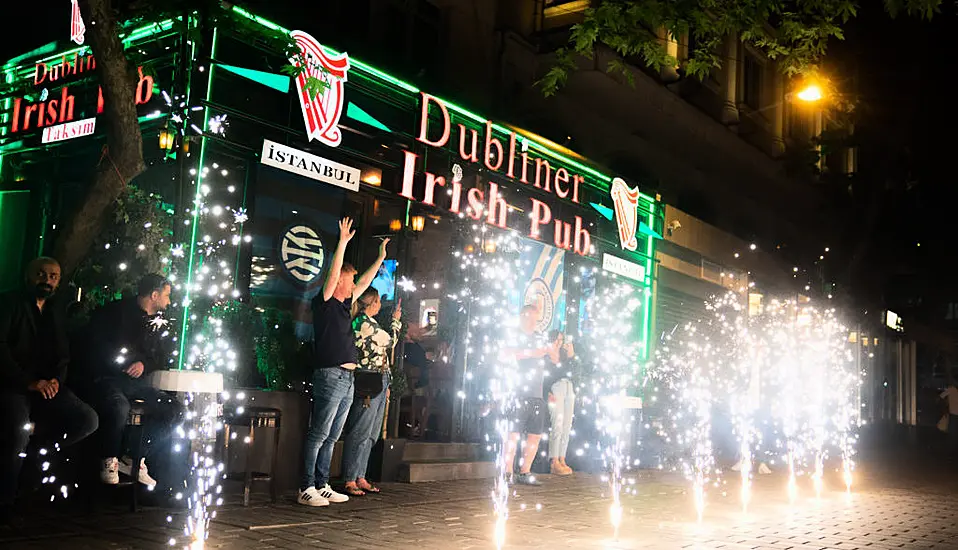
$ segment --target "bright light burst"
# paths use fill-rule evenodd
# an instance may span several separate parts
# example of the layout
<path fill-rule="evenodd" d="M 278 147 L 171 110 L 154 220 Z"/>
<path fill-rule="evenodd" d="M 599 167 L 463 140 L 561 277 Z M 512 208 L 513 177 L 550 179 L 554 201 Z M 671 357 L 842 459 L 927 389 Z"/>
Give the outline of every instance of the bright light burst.
<path fill-rule="evenodd" d="M 681 472 L 690 480 L 696 512 L 701 521 L 707 502 L 709 490 L 722 488 L 726 483 L 713 446 L 715 426 L 730 426 L 725 435 L 735 443 L 723 445 L 736 454 L 742 508 L 749 506 L 755 464 L 784 464 L 787 479 L 785 489 L 790 502 L 799 498 L 801 478 L 809 478 L 816 496 L 823 494 L 827 466 L 834 463 L 849 491 L 854 466 L 860 373 L 855 369 L 848 343 L 848 330 L 839 322 L 833 309 L 822 309 L 792 300 L 770 300 L 764 307 L 749 311 L 741 294 L 732 292 L 707 304 L 707 317 L 679 327 L 665 337 L 649 372 L 650 389 L 662 420 L 656 424 L 656 434 L 667 447 L 665 465 Z"/>

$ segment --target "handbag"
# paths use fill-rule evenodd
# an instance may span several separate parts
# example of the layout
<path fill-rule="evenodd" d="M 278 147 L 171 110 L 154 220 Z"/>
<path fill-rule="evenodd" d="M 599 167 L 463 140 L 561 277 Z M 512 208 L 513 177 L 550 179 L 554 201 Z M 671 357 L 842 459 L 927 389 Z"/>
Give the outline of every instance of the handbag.
<path fill-rule="evenodd" d="M 949 414 L 944 414 L 938 422 L 937 425 L 938 430 L 947 433 L 949 430 Z"/>
<path fill-rule="evenodd" d="M 377 370 L 366 370 L 356 369 L 354 372 L 354 379 L 355 397 L 364 399 L 364 406 L 368 406 L 371 399 L 377 396 L 384 391 L 383 380 L 383 373 Z"/>

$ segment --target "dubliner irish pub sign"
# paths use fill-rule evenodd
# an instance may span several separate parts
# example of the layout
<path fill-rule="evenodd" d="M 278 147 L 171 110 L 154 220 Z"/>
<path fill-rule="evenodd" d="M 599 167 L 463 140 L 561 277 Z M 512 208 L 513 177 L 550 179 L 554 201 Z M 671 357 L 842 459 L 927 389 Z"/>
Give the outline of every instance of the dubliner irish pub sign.
<path fill-rule="evenodd" d="M 529 185 L 575 204 L 579 203 L 580 185 L 585 181 L 581 175 L 569 172 L 565 167 L 553 167 L 548 160 L 536 157 L 517 147 L 517 135 L 512 131 L 504 141 L 494 137 L 492 122 L 486 120 L 482 134 L 461 124 L 452 125 L 449 110 L 442 100 L 422 92 L 418 141 L 431 147 L 458 149 L 459 158 L 465 163 L 480 164 L 484 168 L 523 185 Z M 450 175 L 438 175 L 423 171 L 425 187 L 421 197 L 414 194 L 418 155 L 407 150 L 404 155 L 401 196 L 433 206 L 443 207 L 455 214 L 464 214 L 469 217 L 502 228 L 510 227 L 510 215 L 517 216 L 503 198 L 498 184 L 489 180 L 487 190 L 476 187 L 464 189 L 461 180 L 461 173 L 456 170 Z M 534 239 L 550 241 L 558 248 L 570 250 L 585 257 L 591 253 L 591 236 L 580 215 L 568 221 L 555 218 L 548 203 L 529 196 L 527 207 L 529 226 L 528 235 Z M 431 109 L 436 109 L 440 115 L 438 128 L 433 126 L 430 117 Z M 447 192 L 437 194 L 437 187 L 444 188 Z"/>

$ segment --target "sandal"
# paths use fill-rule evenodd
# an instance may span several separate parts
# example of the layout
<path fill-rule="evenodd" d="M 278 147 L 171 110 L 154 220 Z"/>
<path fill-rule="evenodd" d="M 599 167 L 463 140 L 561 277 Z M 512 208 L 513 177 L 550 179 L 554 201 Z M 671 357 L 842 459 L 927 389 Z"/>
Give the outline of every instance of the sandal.
<path fill-rule="evenodd" d="M 366 492 L 375 494 L 380 493 L 380 489 L 374 486 L 367 481 L 364 480 L 363 484 L 358 482 L 357 487 Z"/>
<path fill-rule="evenodd" d="M 355 484 L 347 484 L 344 489 L 347 494 L 351 496 L 364 496 L 366 493 L 361 489 Z"/>

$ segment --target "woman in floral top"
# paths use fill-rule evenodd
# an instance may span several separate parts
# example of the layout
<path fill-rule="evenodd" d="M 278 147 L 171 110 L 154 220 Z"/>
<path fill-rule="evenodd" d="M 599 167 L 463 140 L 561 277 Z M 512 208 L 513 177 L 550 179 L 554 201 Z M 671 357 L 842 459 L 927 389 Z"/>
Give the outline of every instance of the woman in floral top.
<path fill-rule="evenodd" d="M 374 397 L 355 396 L 346 422 L 344 443 L 343 466 L 346 481 L 345 490 L 349 495 L 362 496 L 367 492 L 378 493 L 379 489 L 370 484 L 364 477 L 372 447 L 379 439 L 382 429 L 391 380 L 390 361 L 391 352 L 397 342 L 397 338 L 401 325 L 401 301 L 397 303 L 388 331 L 382 328 L 375 319 L 381 308 L 381 299 L 376 289 L 368 288 L 354 304 L 352 327 L 358 352 L 358 370 L 380 372 L 382 377 L 382 391 Z"/>

